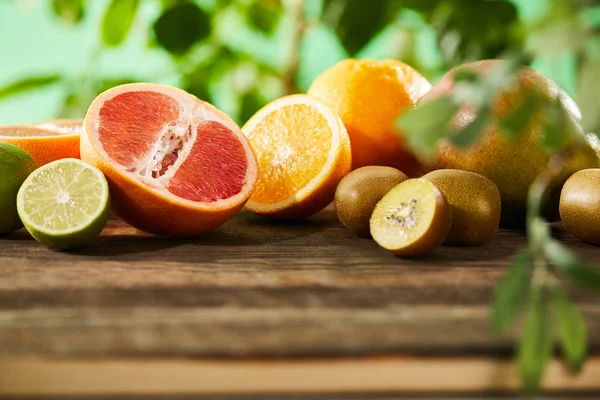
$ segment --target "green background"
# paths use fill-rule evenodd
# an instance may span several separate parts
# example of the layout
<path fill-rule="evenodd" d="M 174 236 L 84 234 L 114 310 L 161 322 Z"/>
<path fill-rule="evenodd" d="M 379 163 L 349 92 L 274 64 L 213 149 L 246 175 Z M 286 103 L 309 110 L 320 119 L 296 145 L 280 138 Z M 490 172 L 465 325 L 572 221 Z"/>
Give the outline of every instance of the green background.
<path fill-rule="evenodd" d="M 54 14 L 50 0 L 0 1 L 0 87 L 25 77 L 57 73 L 79 79 L 89 76 L 101 76 L 105 79 L 119 79 L 125 77 L 138 81 L 148 81 L 176 85 L 181 85 L 177 64 L 167 51 L 157 46 L 149 46 L 150 34 L 148 27 L 161 11 L 160 1 L 143 0 L 129 35 L 121 46 L 113 47 L 102 46 L 99 32 L 103 13 L 110 1 L 104 0 L 88 1 L 85 16 L 78 25 L 65 24 Z M 377 35 L 355 57 L 398 58 L 411 64 L 417 63 L 421 72 L 434 83 L 447 68 L 442 61 L 434 30 L 421 21 L 418 16 L 408 13 Z M 0 100 L 0 124 L 16 123 L 51 119 L 60 114 L 64 99 L 70 91 L 77 90 L 65 83 L 60 83 Z M 304 91 L 318 73 L 348 55 L 332 30 L 323 25 L 317 25 L 306 28 L 299 69 L 296 80 L 298 91 Z M 278 29 L 272 39 L 266 40 L 261 36 L 253 36 L 233 21 L 219 25 L 225 33 L 220 35 L 232 47 L 251 48 L 257 59 L 269 60 L 275 58 L 275 62 L 286 63 L 286 54 L 284 50 L 286 32 L 284 28 Z M 569 56 L 553 56 L 535 60 L 533 66 L 545 73 L 572 94 L 575 87 L 575 60 Z M 515 0 L 520 20 L 533 20 L 543 13 L 547 5 L 546 0 Z M 233 95 L 213 84 L 211 100 L 242 122 Z M 403 30 L 410 31 L 411 57 L 406 60 L 398 49 L 407 46 L 405 38 L 397 33 Z M 267 97 L 273 98 L 283 94 L 276 86 Z M 309 6 L 319 7 L 322 0 L 305 0 Z M 462 12 L 458 8 L 452 12 Z"/>

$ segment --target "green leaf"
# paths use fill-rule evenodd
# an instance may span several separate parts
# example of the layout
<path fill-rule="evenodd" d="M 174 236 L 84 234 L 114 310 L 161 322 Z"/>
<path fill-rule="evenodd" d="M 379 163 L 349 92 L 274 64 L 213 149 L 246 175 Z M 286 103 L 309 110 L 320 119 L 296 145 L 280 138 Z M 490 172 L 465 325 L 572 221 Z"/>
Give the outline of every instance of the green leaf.
<path fill-rule="evenodd" d="M 272 34 L 279 22 L 283 11 L 281 0 L 254 0 L 249 6 L 245 14 L 248 25 L 267 34 Z"/>
<path fill-rule="evenodd" d="M 0 100 L 11 96 L 38 89 L 54 84 L 58 82 L 62 79 L 60 75 L 50 75 L 48 76 L 30 77 L 12 83 L 0 88 Z"/>
<path fill-rule="evenodd" d="M 582 121 L 584 132 L 600 132 L 600 95 L 597 93 L 600 93 L 600 60 L 588 60 L 581 68 L 578 89 L 578 103 L 581 108 L 583 119 Z"/>
<path fill-rule="evenodd" d="M 83 17 L 84 13 L 84 0 L 52 0 L 52 7 L 56 15 L 62 20 L 67 23 L 74 24 L 80 22 Z"/>
<path fill-rule="evenodd" d="M 323 0 L 323 19 L 325 23 L 334 29 L 347 51 L 352 55 L 358 53 L 369 41 L 378 32 L 391 20 L 387 17 L 393 14 L 387 12 L 387 0 Z"/>
<path fill-rule="evenodd" d="M 472 70 L 467 68 L 461 68 L 457 69 L 452 78 L 453 78 L 454 83 L 465 82 L 473 83 L 477 81 L 481 78 L 479 74 Z"/>
<path fill-rule="evenodd" d="M 541 138 L 541 142 L 544 147 L 550 150 L 556 151 L 565 147 L 569 142 L 569 138 L 571 133 L 567 118 L 566 112 L 559 98 L 546 106 L 544 111 L 545 119 Z"/>
<path fill-rule="evenodd" d="M 181 55 L 186 52 L 196 43 L 208 37 L 211 31 L 211 24 L 210 15 L 193 3 L 186 2 L 167 9 L 156 21 L 153 27 L 154 33 L 159 44 L 169 52 L 176 55 Z"/>
<path fill-rule="evenodd" d="M 522 135 L 530 124 L 533 117 L 540 107 L 542 103 L 540 97 L 536 94 L 531 93 L 523 97 L 516 107 L 514 107 L 513 111 L 505 116 L 506 117 L 500 119 L 499 124 L 500 132 L 505 136 L 512 139 L 515 139 Z"/>
<path fill-rule="evenodd" d="M 441 97 L 421 104 L 416 108 L 408 111 L 400 116 L 397 121 L 396 126 L 399 131 L 403 132 L 410 147 L 414 150 L 423 155 L 428 156 L 432 155 L 436 149 L 439 140 L 451 135 L 451 130 L 449 122 L 458 110 L 459 106 L 453 102 L 451 98 L 447 97 Z"/>
<path fill-rule="evenodd" d="M 123 42 L 129 32 L 139 7 L 139 0 L 112 0 L 104 14 L 101 27 L 103 43 L 109 46 L 118 46 Z"/>
<path fill-rule="evenodd" d="M 552 354 L 552 338 L 550 318 L 542 293 L 537 289 L 531 295 L 524 325 L 519 342 L 517 360 L 519 370 L 525 392 L 532 395 L 538 391 L 541 379 Z"/>
<path fill-rule="evenodd" d="M 519 314 L 527 298 L 530 285 L 530 273 L 533 260 L 532 253 L 527 247 L 518 252 L 511 262 L 508 272 L 503 278 L 495 290 L 493 305 L 490 324 L 492 331 L 496 334 L 501 334 L 506 332 Z"/>
<path fill-rule="evenodd" d="M 586 326 L 582 316 L 574 305 L 560 288 L 554 288 L 551 293 L 552 295 L 552 306 L 553 314 L 558 324 L 559 340 L 563 355 L 570 370 L 575 373 L 580 371 L 584 363 L 587 351 L 587 337 Z"/>
<path fill-rule="evenodd" d="M 240 121 L 238 121 L 241 126 L 247 122 L 257 111 L 265 105 L 265 101 L 264 100 L 257 91 L 250 91 L 241 98 L 240 103 Z"/>
<path fill-rule="evenodd" d="M 573 252 L 557 241 L 553 240 L 545 245 L 544 249 L 547 256 L 559 272 L 578 284 L 600 291 L 600 269 L 590 263 L 581 259 Z"/>
<path fill-rule="evenodd" d="M 482 134 L 483 134 L 491 119 L 491 109 L 487 107 L 484 107 L 479 109 L 477 116 L 470 124 L 463 128 L 451 137 L 451 142 L 460 148 L 467 148 L 477 141 Z"/>

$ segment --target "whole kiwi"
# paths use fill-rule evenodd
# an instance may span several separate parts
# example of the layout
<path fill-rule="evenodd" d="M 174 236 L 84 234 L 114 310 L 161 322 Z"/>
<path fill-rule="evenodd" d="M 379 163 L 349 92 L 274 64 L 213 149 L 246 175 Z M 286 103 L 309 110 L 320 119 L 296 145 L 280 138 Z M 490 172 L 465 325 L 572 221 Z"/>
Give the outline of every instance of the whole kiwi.
<path fill-rule="evenodd" d="M 585 169 L 575 173 L 567 180 L 562 189 L 560 198 L 559 209 L 561 218 L 568 232 L 578 237 L 584 241 L 596 245 L 600 245 L 600 169 Z"/>
<path fill-rule="evenodd" d="M 451 229 L 445 244 L 471 246 L 482 245 L 492 237 L 498 229 L 501 213 L 501 198 L 499 189 L 491 180 L 477 173 L 453 169 L 435 170 L 422 177 L 432 182 L 442 193 L 450 205 L 453 216 Z"/>
<path fill-rule="evenodd" d="M 365 166 L 357 169 L 351 172 L 342 179 L 337 188 L 334 202 L 337 215 L 340 221 L 357 235 L 361 237 L 370 237 L 370 219 L 373 211 L 377 203 L 394 187 L 409 178 L 404 173 L 394 168 L 382 166 Z"/>

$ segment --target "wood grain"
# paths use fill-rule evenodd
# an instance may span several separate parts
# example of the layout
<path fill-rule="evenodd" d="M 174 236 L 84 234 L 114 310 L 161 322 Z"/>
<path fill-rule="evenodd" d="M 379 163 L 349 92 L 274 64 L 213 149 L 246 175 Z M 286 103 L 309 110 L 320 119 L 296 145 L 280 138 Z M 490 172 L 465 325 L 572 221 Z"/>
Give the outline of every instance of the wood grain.
<path fill-rule="evenodd" d="M 416 359 L 404 357 L 400 358 L 378 358 L 299 361 L 295 360 L 243 361 L 175 359 L 142 360 L 120 359 L 103 360 L 91 359 L 66 360 L 28 359 L 0 359 L 0 395 L 37 396 L 61 395 L 65 396 L 80 395 L 106 396 L 121 395 L 168 395 L 172 396 L 196 394 L 209 395 L 305 395 L 318 394 L 323 395 L 397 393 L 454 393 L 515 392 L 519 386 L 518 374 L 512 362 L 479 358 L 468 358 L 459 360 L 442 358 Z M 576 377 L 569 375 L 561 364 L 555 361 L 550 364 L 543 384 L 547 391 L 587 392 L 597 389 L 600 372 L 600 359 L 593 358 L 582 373 Z"/>
<path fill-rule="evenodd" d="M 500 230 L 491 242 L 481 247 L 444 247 L 424 259 L 406 260 L 394 256 L 367 239 L 357 238 L 339 224 L 333 212 L 326 211 L 309 220 L 296 223 L 276 223 L 243 213 L 213 233 L 195 239 L 179 240 L 146 235 L 113 219 L 99 238 L 82 250 L 67 253 L 51 251 L 36 243 L 23 231 L 0 237 L 0 393 L 28 393 L 24 377 L 31 376 L 30 394 L 40 393 L 45 389 L 58 393 L 58 382 L 80 368 L 86 383 L 96 374 L 111 378 L 105 363 L 115 362 L 133 381 L 148 366 L 150 377 L 174 363 L 176 371 L 194 360 L 182 387 L 203 393 L 221 389 L 193 383 L 201 371 L 221 371 L 221 364 L 235 367 L 217 379 L 237 379 L 235 374 L 265 365 L 260 378 L 267 393 L 305 388 L 316 394 L 319 368 L 307 367 L 312 364 L 350 365 L 368 376 L 361 388 L 378 391 L 397 390 L 403 382 L 421 391 L 426 383 L 392 378 L 384 368 L 403 374 L 413 368 L 426 374 L 429 367 L 443 375 L 464 367 L 460 390 L 482 390 L 498 388 L 477 373 L 481 366 L 487 372 L 508 369 L 515 337 L 494 337 L 488 332 L 489 306 L 495 286 L 504 273 L 513 253 L 525 243 L 523 231 Z M 600 296 L 589 291 L 569 289 L 587 319 L 592 356 L 600 356 Z M 600 382 L 592 386 L 589 373 L 597 374 L 600 363 L 597 357 L 582 381 L 570 380 L 555 365 L 549 388 L 600 389 Z M 553 234 L 586 258 L 600 262 L 599 248 L 582 243 L 556 226 Z M 340 388 L 342 379 L 334 369 L 321 371 L 332 379 L 324 389 L 329 394 Z M 287 369 L 280 385 L 265 381 L 278 361 Z M 120 383 L 103 389 L 97 383 L 98 393 L 119 393 Z M 304 368 L 302 383 L 289 383 L 297 368 Z M 351 392 L 360 392 L 351 372 L 345 379 Z M 161 394 L 179 380 L 172 376 L 155 393 Z M 442 378 L 438 386 L 452 390 L 454 378 Z M 504 391 L 514 387 L 514 376 L 498 385 Z M 75 384 L 65 391 L 84 394 L 83 384 Z M 250 379 L 237 388 L 253 391 Z M 378 356 L 393 356 L 393 361 L 382 361 Z"/>

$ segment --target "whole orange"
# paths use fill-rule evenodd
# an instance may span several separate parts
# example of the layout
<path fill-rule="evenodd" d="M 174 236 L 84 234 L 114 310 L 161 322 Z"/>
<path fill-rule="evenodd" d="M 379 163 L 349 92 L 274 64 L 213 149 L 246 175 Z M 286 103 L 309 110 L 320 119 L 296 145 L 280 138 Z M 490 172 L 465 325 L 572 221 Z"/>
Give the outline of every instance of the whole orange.
<path fill-rule="evenodd" d="M 408 65 L 396 60 L 385 60 L 381 61 L 368 59 L 362 60 L 348 59 L 338 63 L 318 76 L 308 90 L 308 94 L 323 101 L 340 116 L 350 136 L 352 151 L 353 169 L 369 165 L 378 165 L 394 167 L 411 176 L 420 176 L 424 171 L 416 157 L 406 149 L 402 136 L 395 128 L 395 121 L 403 112 L 414 107 L 418 100 L 431 89 L 430 83 L 418 72 Z"/>

